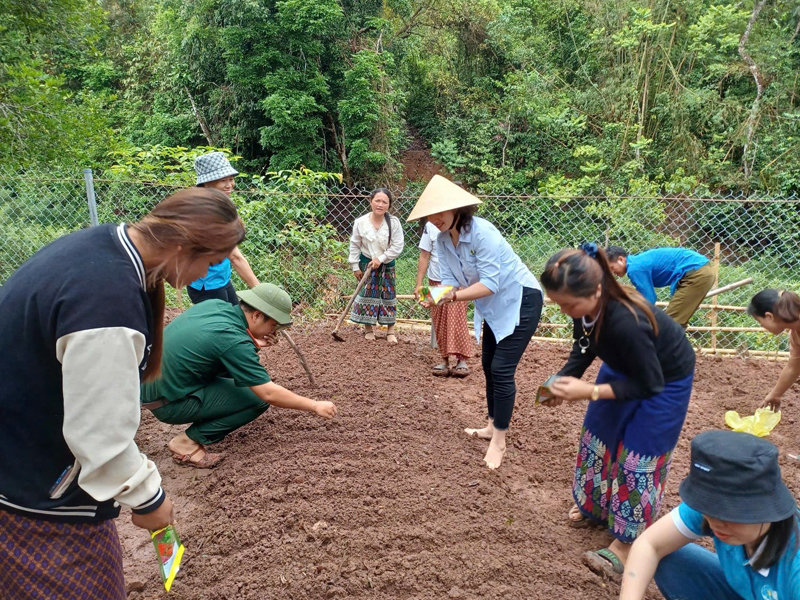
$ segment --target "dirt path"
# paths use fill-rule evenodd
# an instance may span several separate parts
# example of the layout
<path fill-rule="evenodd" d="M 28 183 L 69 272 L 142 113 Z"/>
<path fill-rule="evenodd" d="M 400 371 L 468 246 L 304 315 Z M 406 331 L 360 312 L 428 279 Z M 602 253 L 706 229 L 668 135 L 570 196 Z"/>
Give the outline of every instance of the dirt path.
<path fill-rule="evenodd" d="M 562 365 L 568 350 L 549 344 L 532 343 L 522 360 L 517 377 L 519 391 L 506 460 L 498 474 L 481 466 L 486 442 L 466 438 L 462 428 L 481 424 L 485 411 L 480 360 L 471 360 L 472 374 L 465 380 L 433 378 L 428 372 L 435 358 L 425 335 L 402 334 L 400 344 L 391 348 L 381 339 L 369 346 L 348 328 L 345 343 L 335 343 L 324 329 L 292 333 L 308 359 L 321 387 L 313 391 L 293 353 L 285 343 L 261 353 L 273 380 L 300 393 L 337 402 L 340 416 L 328 423 L 308 415 L 273 409 L 217 446 L 228 457 L 214 472 L 186 469 L 171 463 L 165 442 L 182 428 L 163 425 L 146 413 L 138 437 L 139 445 L 160 467 L 166 489 L 175 501 L 188 556 L 170 595 L 162 593 L 149 540 L 123 516 L 118 522 L 125 552 L 129 599 L 171 598 L 188 600 L 348 598 L 357 599 L 437 599 L 448 598 L 603 599 L 616 597 L 618 589 L 587 571 L 579 559 L 584 551 L 608 544 L 605 533 L 571 529 L 565 524 L 578 435 L 586 404 L 578 403 L 555 410 L 533 406 L 534 388 Z M 677 485 L 687 472 L 689 440 L 701 430 L 722 426 L 725 409 L 750 412 L 777 376 L 781 365 L 753 360 L 700 358 L 694 395 L 672 470 L 665 511 L 677 504 Z M 792 390 L 784 404 L 784 420 L 770 439 L 783 449 L 800 450 L 800 427 L 793 416 L 800 408 L 798 393 Z M 800 463 L 782 460 L 785 479 L 800 496 Z"/>

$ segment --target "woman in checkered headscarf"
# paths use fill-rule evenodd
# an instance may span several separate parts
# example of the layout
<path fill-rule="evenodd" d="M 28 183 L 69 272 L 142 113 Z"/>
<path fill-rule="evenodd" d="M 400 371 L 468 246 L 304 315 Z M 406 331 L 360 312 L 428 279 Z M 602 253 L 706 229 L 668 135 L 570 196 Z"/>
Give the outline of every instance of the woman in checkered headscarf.
<path fill-rule="evenodd" d="M 195 280 L 186 287 L 190 298 L 194 304 L 210 299 L 218 299 L 226 301 L 238 306 L 239 302 L 235 289 L 231 281 L 231 265 L 235 269 L 243 281 L 251 288 L 259 284 L 259 280 L 254 273 L 249 263 L 237 246 L 229 257 L 217 264 L 210 266 L 205 277 Z M 206 187 L 218 189 L 229 198 L 235 186 L 234 178 L 239 174 L 231 165 L 223 152 L 213 152 L 199 156 L 195 160 L 195 168 L 197 176 L 196 185 L 200 187 Z"/>

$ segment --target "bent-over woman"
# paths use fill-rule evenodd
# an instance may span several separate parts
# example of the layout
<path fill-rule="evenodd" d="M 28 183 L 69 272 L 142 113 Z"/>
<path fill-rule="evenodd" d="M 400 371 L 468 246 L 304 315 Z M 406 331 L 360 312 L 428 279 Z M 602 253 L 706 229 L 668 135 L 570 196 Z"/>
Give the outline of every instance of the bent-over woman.
<path fill-rule="evenodd" d="M 372 211 L 355 220 L 351 237 L 349 260 L 356 279 L 360 281 L 368 265 L 371 269 L 369 277 L 356 298 L 351 311 L 350 320 L 365 326 L 365 340 L 375 341 L 374 325 L 387 325 L 387 342 L 391 344 L 398 343 L 395 333 L 396 309 L 395 260 L 402 252 L 404 245 L 402 226 L 398 218 L 388 214 L 393 200 L 391 193 L 387 188 L 379 188 L 372 191 L 368 198 Z"/>
<path fill-rule="evenodd" d="M 592 570 L 615 574 L 622 573 L 631 544 L 658 516 L 674 451 L 684 422 L 691 394 L 695 362 L 695 354 L 680 325 L 633 290 L 619 285 L 609 267 L 604 252 L 591 242 L 577 249 L 562 250 L 548 260 L 541 279 L 548 296 L 573 320 L 574 344 L 568 360 L 551 389 L 555 398 L 544 403 L 555 407 L 563 401 L 589 401 L 582 429 L 572 492 L 575 504 L 569 513 L 570 525 L 577 526 L 593 523 L 601 525 L 615 538 L 609 548 L 586 553 L 585 560 Z M 604 361 L 594 384 L 579 379 L 596 358 Z"/>
<path fill-rule="evenodd" d="M 436 238 L 442 284 L 456 287 L 442 298 L 439 304 L 475 302 L 474 328 L 479 333 L 483 324 L 482 365 L 485 376 L 488 421 L 485 427 L 465 430 L 468 435 L 490 440 L 484 461 L 491 470 L 501 465 L 506 449 L 506 438 L 516 398 L 515 373 L 519 362 L 538 325 L 543 303 L 542 292 L 536 279 L 496 228 L 486 220 L 473 215 L 480 200 L 460 187 L 437 175 L 429 183 L 409 216 L 409 221 L 425 217 L 442 233 Z M 424 306 L 431 308 L 431 304 L 425 301 Z"/>
<path fill-rule="evenodd" d="M 800 298 L 796 293 L 789 291 L 779 291 L 775 289 L 767 289 L 760 292 L 753 297 L 746 312 L 757 320 L 761 326 L 774 335 L 779 335 L 784 331 L 789 330 L 789 345 L 790 357 L 780 374 L 778 380 L 769 392 L 763 402 L 763 406 L 767 406 L 776 412 L 780 410 L 782 397 L 800 377 Z"/>
<path fill-rule="evenodd" d="M 114 521 L 122 506 L 132 509 L 132 524 L 152 531 L 172 522 L 172 504 L 163 491 L 157 466 L 139 451 L 134 439 L 140 420 L 139 383 L 160 377 L 165 281 L 177 288 L 204 274 L 210 265 L 223 259 L 244 238 L 244 227 L 232 202 L 220 191 L 192 188 L 178 192 L 160 203 L 138 223 L 96 226 L 64 236 L 37 252 L 0 287 L 0 338 L 14 343 L 14 352 L 5 352 L 0 363 L 0 574 L 0 590 L 4 598 L 37 598 L 126 600 L 121 549 Z"/>

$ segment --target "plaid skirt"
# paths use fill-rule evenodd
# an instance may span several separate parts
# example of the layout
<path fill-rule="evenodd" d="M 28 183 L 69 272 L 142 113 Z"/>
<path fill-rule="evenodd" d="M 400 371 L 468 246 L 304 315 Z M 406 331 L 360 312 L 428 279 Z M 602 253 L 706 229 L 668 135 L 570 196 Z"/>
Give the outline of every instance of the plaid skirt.
<path fill-rule="evenodd" d="M 593 521 L 606 524 L 611 535 L 624 543 L 631 543 L 657 519 L 664 493 L 672 459 L 672 453 L 677 443 L 687 412 L 692 389 L 693 374 L 681 380 L 666 383 L 663 391 L 649 398 L 622 402 L 604 399 L 589 403 L 582 430 L 573 486 L 573 497 L 582 514 Z M 595 383 L 600 384 L 626 378 L 603 363 Z"/>
<path fill-rule="evenodd" d="M 393 325 L 396 321 L 395 261 L 391 261 L 372 271 L 370 275 L 362 289 L 356 297 L 351 311 L 350 320 L 356 323 L 367 325 Z M 360 270 L 364 271 L 371 260 L 362 254 L 359 263 Z"/>
<path fill-rule="evenodd" d="M 126 600 L 121 547 L 113 519 L 96 523 L 60 523 L 30 518 L 0 510 L 0 594 L 4 598 L 20 600 Z"/>

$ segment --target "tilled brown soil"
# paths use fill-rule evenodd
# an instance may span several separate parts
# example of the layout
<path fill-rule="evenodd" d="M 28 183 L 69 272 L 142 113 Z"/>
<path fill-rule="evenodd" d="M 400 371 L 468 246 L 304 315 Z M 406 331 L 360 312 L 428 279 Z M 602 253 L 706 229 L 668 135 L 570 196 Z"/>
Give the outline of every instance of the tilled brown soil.
<path fill-rule="evenodd" d="M 465 380 L 435 378 L 429 374 L 436 357 L 425 334 L 401 333 L 398 346 L 388 346 L 383 338 L 368 344 L 351 328 L 346 328 L 346 343 L 334 342 L 325 327 L 292 334 L 306 355 L 320 387 L 312 390 L 294 354 L 285 342 L 261 352 L 273 380 L 299 393 L 336 402 L 340 413 L 332 422 L 294 411 L 272 409 L 253 423 L 233 433 L 214 449 L 226 453 L 226 460 L 213 471 L 184 468 L 172 463 L 165 443 L 182 428 L 161 424 L 145 411 L 138 437 L 141 449 L 157 463 L 176 506 L 178 526 L 188 551 L 171 594 L 163 593 L 149 536 L 131 525 L 126 514 L 118 520 L 125 556 L 129 597 L 140 600 L 170 597 L 198 600 L 300 598 L 406 599 L 479 598 L 570 599 L 615 598 L 619 588 L 589 572 L 581 563 L 582 552 L 609 544 L 606 533 L 568 528 L 565 518 L 571 503 L 570 486 L 585 402 L 550 409 L 533 405 L 536 386 L 565 362 L 567 347 L 532 342 L 517 372 L 518 394 L 506 459 L 498 473 L 487 470 L 481 461 L 488 442 L 467 438 L 462 429 L 481 425 L 486 412 L 479 358 L 471 359 L 472 374 Z M 678 503 L 677 487 L 687 471 L 690 439 L 702 430 L 723 427 L 723 413 L 731 408 L 750 415 L 777 377 L 782 365 L 759 360 L 699 357 L 693 398 L 671 474 L 664 513 Z M 800 464 L 784 455 L 800 449 L 800 428 L 795 419 L 800 403 L 796 388 L 784 403 L 784 420 L 770 437 L 782 450 L 783 475 L 796 495 L 800 495 Z"/>

